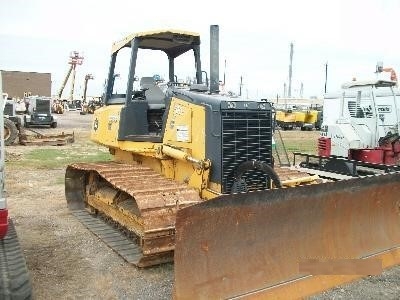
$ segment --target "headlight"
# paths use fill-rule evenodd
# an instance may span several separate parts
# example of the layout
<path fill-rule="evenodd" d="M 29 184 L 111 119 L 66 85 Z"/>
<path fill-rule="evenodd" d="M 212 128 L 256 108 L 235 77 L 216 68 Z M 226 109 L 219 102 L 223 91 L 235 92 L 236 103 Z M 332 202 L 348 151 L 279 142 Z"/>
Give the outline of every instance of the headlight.
<path fill-rule="evenodd" d="M 227 102 L 227 106 L 229 109 L 233 109 L 236 108 L 236 103 L 234 102 Z"/>

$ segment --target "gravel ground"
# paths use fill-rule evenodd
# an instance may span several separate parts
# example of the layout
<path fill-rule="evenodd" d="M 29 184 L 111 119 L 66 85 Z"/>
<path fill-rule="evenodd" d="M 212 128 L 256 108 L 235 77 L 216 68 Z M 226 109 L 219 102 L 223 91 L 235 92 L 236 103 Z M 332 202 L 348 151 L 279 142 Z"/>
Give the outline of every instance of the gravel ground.
<path fill-rule="evenodd" d="M 77 221 L 68 211 L 64 195 L 64 168 L 52 170 L 10 167 L 6 167 L 6 185 L 10 214 L 14 221 L 25 256 L 32 280 L 35 299 L 170 299 L 172 294 L 173 278 L 173 264 L 166 264 L 148 269 L 138 269 L 128 264 Z M 354 283 L 339 287 L 310 299 L 400 299 L 400 266 L 385 271 L 381 276 L 371 276 Z M 72 147 L 86 147 L 84 142 L 88 139 L 92 115 L 81 115 L 77 112 L 67 112 L 63 115 L 58 115 L 58 129 L 39 129 L 46 132 L 75 131 L 76 141 Z M 36 146 L 9 146 L 7 150 L 8 160 L 23 160 L 23 155 Z"/>

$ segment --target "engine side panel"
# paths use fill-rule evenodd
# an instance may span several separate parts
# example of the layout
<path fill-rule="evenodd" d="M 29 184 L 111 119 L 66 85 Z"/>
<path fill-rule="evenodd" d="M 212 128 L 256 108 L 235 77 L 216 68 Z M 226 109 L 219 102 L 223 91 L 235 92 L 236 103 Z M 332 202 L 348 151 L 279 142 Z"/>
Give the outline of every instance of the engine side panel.
<path fill-rule="evenodd" d="M 170 104 L 169 111 L 166 121 L 163 143 L 169 145 L 182 149 L 183 149 L 193 157 L 197 159 L 206 159 L 205 148 L 205 110 L 203 106 L 185 101 L 179 98 L 173 97 Z"/>
<path fill-rule="evenodd" d="M 118 146 L 118 141 L 117 139 L 118 135 L 120 115 L 123 105 L 108 105 L 110 106 L 105 106 L 95 111 L 93 118 L 93 122 L 91 130 L 91 140 L 98 143 L 108 147 L 117 148 Z"/>

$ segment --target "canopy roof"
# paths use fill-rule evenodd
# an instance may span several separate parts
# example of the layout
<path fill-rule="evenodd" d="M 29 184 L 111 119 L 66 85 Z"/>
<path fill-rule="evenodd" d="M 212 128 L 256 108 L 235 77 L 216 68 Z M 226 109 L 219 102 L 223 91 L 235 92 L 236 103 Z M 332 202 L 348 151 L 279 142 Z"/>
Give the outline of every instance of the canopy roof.
<path fill-rule="evenodd" d="M 185 52 L 193 48 L 193 45 L 200 45 L 200 35 L 197 33 L 178 30 L 162 30 L 143 32 L 135 33 L 130 35 L 119 41 L 114 43 L 112 47 L 112 54 L 118 51 L 124 47 L 130 47 L 131 43 L 134 39 L 138 39 L 139 43 L 139 48 L 144 49 L 161 50 L 167 53 L 169 56 L 176 57 Z"/>
<path fill-rule="evenodd" d="M 343 89 L 348 88 L 364 86 L 374 86 L 379 87 L 394 86 L 398 83 L 396 81 L 380 80 L 364 80 L 362 81 L 353 81 L 345 83 L 342 86 Z"/>

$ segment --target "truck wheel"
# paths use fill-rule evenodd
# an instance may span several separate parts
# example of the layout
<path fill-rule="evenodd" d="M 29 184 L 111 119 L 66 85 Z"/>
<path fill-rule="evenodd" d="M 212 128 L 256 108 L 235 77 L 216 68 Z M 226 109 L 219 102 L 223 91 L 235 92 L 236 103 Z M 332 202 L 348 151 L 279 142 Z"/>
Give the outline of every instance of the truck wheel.
<path fill-rule="evenodd" d="M 7 236 L 2 240 L 0 240 L 0 255 L 2 263 L 0 270 L 0 299 L 33 299 L 32 294 L 32 286 L 23 252 L 20 246 L 14 224 L 10 219 Z"/>
<path fill-rule="evenodd" d="M 54 123 L 51 123 L 50 127 L 52 128 L 56 128 L 57 126 L 57 122 L 52 122 Z"/>
<path fill-rule="evenodd" d="M 10 120 L 6 118 L 4 120 L 4 141 L 5 145 L 9 145 L 13 144 L 16 139 L 18 135 L 18 130 L 16 126 L 13 121 Z"/>

